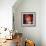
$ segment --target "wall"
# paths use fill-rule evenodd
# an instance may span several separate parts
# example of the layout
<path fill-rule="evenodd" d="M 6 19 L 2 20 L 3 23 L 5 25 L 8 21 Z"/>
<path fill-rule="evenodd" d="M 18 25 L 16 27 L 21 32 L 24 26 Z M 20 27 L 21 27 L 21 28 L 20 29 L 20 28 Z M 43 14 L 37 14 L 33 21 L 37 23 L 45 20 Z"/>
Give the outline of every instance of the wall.
<path fill-rule="evenodd" d="M 22 32 L 23 33 L 23 37 L 26 39 L 27 37 L 27 39 L 31 39 L 31 40 L 35 41 L 36 46 L 41 46 L 41 37 L 40 24 L 40 6 L 41 8 L 40 0 L 23 0 L 24 1 L 20 4 L 21 3 L 18 4 L 17 2 L 17 8 L 15 4 L 13 7 L 13 10 L 15 22 L 14 21 L 15 26 L 15 30 L 18 30 L 18 32 Z M 21 12 L 29 12 L 27 11 L 32 12 L 36 12 L 36 27 L 25 27 L 21 26 Z M 19 1 L 18 0 L 18 2 L 19 2 Z M 20 0 L 20 1 L 21 1 L 21 0 Z"/>
<path fill-rule="evenodd" d="M 6 28 L 12 29 L 12 7 L 16 1 L 17 0 L 0 0 L 0 27 L 8 27 Z"/>
<path fill-rule="evenodd" d="M 42 42 L 42 46 L 46 46 L 46 0 L 42 0 L 41 3 L 41 11 L 40 20 L 40 24 L 41 36 L 42 40 L 41 38 Z"/>
<path fill-rule="evenodd" d="M 14 15 L 12 14 L 12 7 L 16 1 L 16 0 L 0 0 L 0 28 L 3 27 L 3 28 L 5 27 L 8 28 L 10 30 L 12 29 L 12 23 L 14 22 L 12 21 L 12 15 Z M 9 31 L 6 32 L 1 29 L 0 29 L 0 33 L 1 33 L 0 35 L 0 38 L 5 38 L 5 36 L 10 35 Z M 2 32 L 2 33 L 1 32 Z"/>

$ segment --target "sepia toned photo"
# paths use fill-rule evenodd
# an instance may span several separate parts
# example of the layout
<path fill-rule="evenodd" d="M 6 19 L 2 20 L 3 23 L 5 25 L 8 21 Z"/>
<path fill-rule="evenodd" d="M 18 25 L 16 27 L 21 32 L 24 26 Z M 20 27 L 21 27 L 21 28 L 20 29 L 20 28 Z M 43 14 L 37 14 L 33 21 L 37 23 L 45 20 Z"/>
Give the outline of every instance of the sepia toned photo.
<path fill-rule="evenodd" d="M 22 21 L 22 26 L 35 26 L 36 22 L 36 13 L 34 12 L 22 12 L 22 19 L 21 23 Z"/>
<path fill-rule="evenodd" d="M 23 17 L 23 24 L 33 24 L 33 14 L 24 14 Z"/>

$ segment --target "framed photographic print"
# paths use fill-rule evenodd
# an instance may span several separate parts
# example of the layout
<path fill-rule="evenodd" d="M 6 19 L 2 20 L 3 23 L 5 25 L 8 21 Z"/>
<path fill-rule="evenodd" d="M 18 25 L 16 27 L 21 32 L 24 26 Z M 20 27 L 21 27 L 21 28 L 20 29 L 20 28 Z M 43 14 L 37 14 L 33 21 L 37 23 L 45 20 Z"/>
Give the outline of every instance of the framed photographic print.
<path fill-rule="evenodd" d="M 31 27 L 36 26 L 36 12 L 21 12 L 22 20 L 21 18 L 22 22 L 21 20 L 22 26 L 24 26 L 29 27 L 27 26 Z"/>

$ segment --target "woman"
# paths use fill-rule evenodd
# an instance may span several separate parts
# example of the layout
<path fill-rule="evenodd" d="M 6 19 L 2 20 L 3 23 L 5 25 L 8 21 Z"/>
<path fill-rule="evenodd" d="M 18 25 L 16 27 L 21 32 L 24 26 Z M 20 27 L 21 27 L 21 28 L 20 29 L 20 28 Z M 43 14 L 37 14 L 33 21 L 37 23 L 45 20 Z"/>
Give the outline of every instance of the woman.
<path fill-rule="evenodd" d="M 25 14 L 24 19 L 24 24 L 33 24 L 33 15 L 31 14 Z"/>

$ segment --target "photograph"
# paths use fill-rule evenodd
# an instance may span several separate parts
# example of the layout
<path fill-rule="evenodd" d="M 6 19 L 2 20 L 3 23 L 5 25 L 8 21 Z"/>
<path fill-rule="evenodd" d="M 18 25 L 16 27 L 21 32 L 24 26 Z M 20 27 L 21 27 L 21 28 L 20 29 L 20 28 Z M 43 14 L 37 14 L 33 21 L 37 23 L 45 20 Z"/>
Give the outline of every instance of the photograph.
<path fill-rule="evenodd" d="M 34 12 L 22 12 L 21 14 L 22 18 L 22 22 L 21 20 L 22 26 L 35 26 L 36 24 L 36 13 Z"/>
<path fill-rule="evenodd" d="M 23 17 L 23 24 L 33 24 L 33 14 L 24 14 Z"/>

